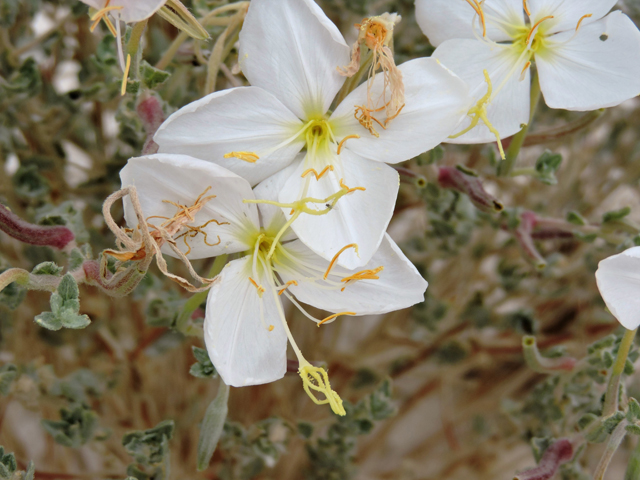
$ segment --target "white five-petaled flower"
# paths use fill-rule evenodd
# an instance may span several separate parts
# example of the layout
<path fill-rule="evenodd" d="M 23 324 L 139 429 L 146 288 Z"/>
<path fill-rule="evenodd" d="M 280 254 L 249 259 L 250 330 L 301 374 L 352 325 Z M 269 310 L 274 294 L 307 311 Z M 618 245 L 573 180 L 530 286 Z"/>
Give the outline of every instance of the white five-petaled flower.
<path fill-rule="evenodd" d="M 305 360 L 291 335 L 285 318 L 281 297 L 286 296 L 307 316 L 319 324 L 331 322 L 339 315 L 377 314 L 408 307 L 424 300 L 427 283 L 387 234 L 367 265 L 357 270 L 349 270 L 337 265 L 335 261 L 342 251 L 334 252 L 335 258 L 330 262 L 313 253 L 288 229 L 281 209 L 254 199 L 275 199 L 287 177 L 282 174 L 274 175 L 257 186 L 254 193 L 247 181 L 218 165 L 183 155 L 158 154 L 131 159 L 121 172 L 123 186 L 136 186 L 141 208 L 150 227 L 182 217 L 183 230 L 174 233 L 175 244 L 192 259 L 242 252 L 243 256 L 227 264 L 212 287 L 208 296 L 204 329 L 206 344 L 210 357 L 225 383 L 234 386 L 261 384 L 280 379 L 286 372 L 287 337 L 300 361 L 300 372 L 305 389 L 316 403 L 329 403 L 336 413 L 343 412 L 339 398 L 331 389 L 325 372 Z M 323 320 L 313 318 L 297 301 L 334 313 Z M 130 227 L 136 228 L 137 222 L 132 203 L 125 201 L 125 217 Z M 309 390 L 324 393 L 327 399 L 318 400 Z"/>
<path fill-rule="evenodd" d="M 379 247 L 392 214 L 399 186 L 398 173 L 387 165 L 407 160 L 437 145 L 456 129 L 472 103 L 466 84 L 433 59 L 412 60 L 398 67 L 404 80 L 405 105 L 396 118 L 385 117 L 384 77 L 380 74 L 370 88 L 365 83 L 353 91 L 330 113 L 329 108 L 346 80 L 337 70 L 350 62 L 350 50 L 337 28 L 312 0 L 252 0 L 240 36 L 240 66 L 252 86 L 234 88 L 213 93 L 180 109 L 160 127 L 154 138 L 161 152 L 186 154 L 221 165 L 256 184 L 293 163 L 290 176 L 277 196 L 280 203 L 290 204 L 305 198 L 325 199 L 348 187 L 353 191 L 339 200 L 334 208 L 322 215 L 301 214 L 292 225 L 294 232 L 309 248 L 328 260 L 345 244 L 358 244 L 358 254 L 348 250 L 339 259 L 339 264 L 351 269 L 366 264 Z M 301 210 L 289 207 L 282 210 L 288 218 Z M 380 101 L 376 108 L 367 105 L 368 98 Z M 307 208 L 323 210 L 326 205 L 316 204 Z M 306 156 L 296 158 L 301 149 L 306 149 Z"/>
<path fill-rule="evenodd" d="M 640 247 L 633 247 L 619 254 L 611 256 L 601 261 L 595 274 L 598 288 L 608 308 L 613 315 L 626 329 L 634 330 L 640 326 Z"/>
<path fill-rule="evenodd" d="M 552 108 L 585 111 L 614 106 L 640 93 L 640 33 L 632 21 L 620 11 L 609 12 L 618 0 L 416 0 L 416 15 L 418 23 L 436 49 L 433 56 L 470 84 L 474 97 L 479 98 L 488 92 L 483 71 L 487 69 L 493 88 L 491 103 L 487 110 L 489 120 L 503 137 L 511 136 L 529 122 L 530 98 L 530 65 L 535 61 L 542 93 L 547 105 Z M 450 142 L 455 143 L 479 143 L 492 141 L 496 137 L 481 122 L 477 127 Z"/>

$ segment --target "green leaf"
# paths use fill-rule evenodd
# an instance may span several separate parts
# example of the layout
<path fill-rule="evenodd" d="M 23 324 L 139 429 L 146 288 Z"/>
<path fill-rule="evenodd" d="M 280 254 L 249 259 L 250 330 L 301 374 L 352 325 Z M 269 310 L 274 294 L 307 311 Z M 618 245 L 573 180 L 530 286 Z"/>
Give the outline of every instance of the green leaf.
<path fill-rule="evenodd" d="M 536 160 L 535 169 L 537 174 L 536 178 L 543 183 L 550 185 L 556 185 L 557 183 L 556 173 L 562 162 L 562 156 L 551 152 L 547 150 Z"/>
<path fill-rule="evenodd" d="M 631 209 L 632 208 L 628 207 L 621 208 L 623 209 L 608 212 L 603 215 L 603 223 L 606 223 L 618 221 L 629 215 L 631 213 Z"/>
<path fill-rule="evenodd" d="M 303 438 L 308 439 L 313 435 L 314 428 L 313 424 L 306 422 L 300 422 L 297 424 L 298 432 Z"/>
<path fill-rule="evenodd" d="M 168 442 L 171 438 L 175 427 L 173 420 L 168 420 L 160 423 L 151 429 L 140 431 L 131 432 L 123 436 L 122 440 L 122 444 L 128 454 L 132 456 L 136 462 L 145 465 L 155 465 L 161 463 L 168 451 Z"/>
<path fill-rule="evenodd" d="M 171 74 L 170 73 L 156 68 L 152 66 L 146 61 L 142 60 L 140 67 L 140 71 L 143 83 L 150 89 L 154 89 L 168 79 Z"/>
<path fill-rule="evenodd" d="M 625 426 L 625 430 L 629 433 L 630 433 L 634 435 L 640 435 L 640 426 L 633 424 Z"/>
<path fill-rule="evenodd" d="M 197 453 L 197 467 L 198 471 L 202 471 L 207 468 L 222 434 L 228 411 L 229 386 L 220 380 L 219 390 L 215 398 L 210 404 L 207 409 L 203 420 L 199 438 Z"/>
<path fill-rule="evenodd" d="M 189 373 L 193 376 L 200 378 L 214 378 L 217 376 L 217 372 L 210 359 L 208 355 L 206 350 L 198 347 L 192 346 L 193 353 L 198 363 L 193 364 L 190 369 Z"/>
<path fill-rule="evenodd" d="M 630 396 L 628 403 L 627 419 L 630 423 L 634 423 L 636 420 L 640 419 L 640 405 L 636 399 Z"/>
<path fill-rule="evenodd" d="M 50 312 L 43 312 L 35 317 L 35 322 L 40 326 L 49 330 L 56 331 L 62 329 L 62 320 L 55 315 L 54 313 Z"/>
<path fill-rule="evenodd" d="M 48 275 L 59 276 L 64 269 L 64 268 L 59 266 L 53 262 L 44 262 L 39 264 L 33 269 L 31 273 L 35 275 Z"/>
<path fill-rule="evenodd" d="M 578 213 L 574 211 L 570 211 L 567 215 L 567 221 L 570 223 L 581 226 L 587 225 L 587 221 Z"/>
<path fill-rule="evenodd" d="M 79 296 L 79 291 L 77 283 L 73 276 L 68 272 L 62 279 L 58 287 L 57 291 L 63 301 L 63 304 L 70 300 L 77 300 Z"/>
<path fill-rule="evenodd" d="M 4 395 L 4 396 L 8 395 L 12 383 L 18 375 L 18 372 L 16 366 L 11 364 L 6 364 L 0 368 L 0 394 Z"/>

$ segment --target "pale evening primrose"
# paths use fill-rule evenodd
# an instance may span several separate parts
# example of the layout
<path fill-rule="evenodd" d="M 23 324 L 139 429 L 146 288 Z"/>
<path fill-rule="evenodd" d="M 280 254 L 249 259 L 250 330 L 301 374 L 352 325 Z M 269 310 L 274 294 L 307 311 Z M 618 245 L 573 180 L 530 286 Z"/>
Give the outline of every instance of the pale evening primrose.
<path fill-rule="evenodd" d="M 384 108 L 384 76 L 379 74 L 371 85 L 363 84 L 352 92 L 332 112 L 328 109 L 346 80 L 337 69 L 350 63 L 350 50 L 337 28 L 312 0 L 252 0 L 240 36 L 240 66 L 252 86 L 234 88 L 213 93 L 176 111 L 159 129 L 154 138 L 161 152 L 186 154 L 222 165 L 255 185 L 293 162 L 296 166 L 277 197 L 281 204 L 291 204 L 306 198 L 324 199 L 348 187 L 354 192 L 340 199 L 335 208 L 328 211 L 320 204 L 308 208 L 326 212 L 321 215 L 301 214 L 291 226 L 299 239 L 322 258 L 329 259 L 346 244 L 357 243 L 358 253 L 349 249 L 338 262 L 349 269 L 368 263 L 382 241 L 394 207 L 399 185 L 398 173 L 386 164 L 405 161 L 437 145 L 454 131 L 470 107 L 471 101 L 466 84 L 433 59 L 412 60 L 398 67 L 404 81 L 404 107 L 395 118 L 378 118 Z M 302 210 L 288 207 L 282 210 L 288 218 Z M 373 108 L 367 102 L 371 99 L 380 100 L 380 107 Z M 293 160 L 303 148 L 307 153 L 298 160 Z"/>
<path fill-rule="evenodd" d="M 330 262 L 313 253 L 287 228 L 285 218 L 280 208 L 265 204 L 255 198 L 275 198 L 286 178 L 283 174 L 272 176 L 255 188 L 255 197 L 247 181 L 215 164 L 183 155 L 158 154 L 129 160 L 121 173 L 123 186 L 135 185 L 146 221 L 152 229 L 154 222 L 169 222 L 177 213 L 198 207 L 191 222 L 184 222 L 184 232 L 175 232 L 175 244 L 192 258 L 242 252 L 242 257 L 228 263 L 214 282 L 208 297 L 204 329 L 206 346 L 210 357 L 225 383 L 237 387 L 271 382 L 283 377 L 286 371 L 286 351 L 288 339 L 299 361 L 299 370 L 305 390 L 317 404 L 329 403 L 335 413 L 344 414 L 341 399 L 331 389 L 326 372 L 305 360 L 288 328 L 281 299 L 282 294 L 318 325 L 331 322 L 340 315 L 377 314 L 408 307 L 423 300 L 427 283 L 387 234 L 369 263 L 357 270 L 348 270 L 336 264 L 337 256 L 353 245 L 345 245 Z M 298 302 L 302 302 L 333 313 L 323 320 L 312 317 Z M 125 202 L 125 217 L 130 227 L 135 228 L 138 223 L 131 204 Z M 325 399 L 317 399 L 313 391 L 325 394 Z"/>
<path fill-rule="evenodd" d="M 514 134 L 530 121 L 530 65 L 535 62 L 541 90 L 547 105 L 552 108 L 580 111 L 585 111 L 614 106 L 640 93 L 640 33 L 632 21 L 620 11 L 608 13 L 617 0 L 447 0 L 416 0 L 416 18 L 423 31 L 436 48 L 433 56 L 470 84 L 476 100 L 487 93 L 487 85 L 483 71 L 487 71 L 493 88 L 486 111 L 488 118 L 503 138 Z M 496 134 L 481 123 L 470 131 L 457 138 L 449 139 L 450 143 L 482 143 L 494 140 Z M 472 124 L 467 120 L 465 128 Z"/>
<path fill-rule="evenodd" d="M 599 262 L 598 269 L 595 275 L 598 288 L 609 310 L 616 319 L 628 330 L 634 330 L 640 326 L 640 247 L 632 247 L 619 254 L 611 256 Z"/>

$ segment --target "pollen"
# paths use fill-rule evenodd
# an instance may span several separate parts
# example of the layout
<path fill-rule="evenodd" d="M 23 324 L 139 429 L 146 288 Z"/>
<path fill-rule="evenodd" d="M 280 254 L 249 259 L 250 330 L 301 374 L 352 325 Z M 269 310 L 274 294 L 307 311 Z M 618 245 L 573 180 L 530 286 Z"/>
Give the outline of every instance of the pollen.
<path fill-rule="evenodd" d="M 222 157 L 227 158 L 237 158 L 241 160 L 245 161 L 249 163 L 254 163 L 260 158 L 257 154 L 253 152 L 239 151 L 235 151 L 226 154 Z"/>
<path fill-rule="evenodd" d="M 354 243 L 347 245 L 338 251 L 331 261 L 323 277 L 326 280 L 331 270 L 341 254 L 345 251 L 350 248 L 353 248 L 355 251 L 357 255 L 358 253 L 358 245 Z"/>
<path fill-rule="evenodd" d="M 329 316 L 324 319 L 318 323 L 317 324 L 318 327 L 323 324 L 328 323 L 332 323 L 330 322 L 339 316 L 345 315 L 349 315 L 352 316 L 357 314 L 354 312 L 339 312 L 341 313 L 336 313 Z"/>
<path fill-rule="evenodd" d="M 269 325 L 268 330 L 270 332 L 272 332 L 274 329 L 275 328 L 274 325 Z"/>
<path fill-rule="evenodd" d="M 309 173 L 313 173 L 316 179 L 316 180 L 320 180 L 328 171 L 333 171 L 334 169 L 333 165 L 327 165 L 319 174 L 315 169 L 311 168 L 305 170 L 300 177 L 305 178 Z"/>

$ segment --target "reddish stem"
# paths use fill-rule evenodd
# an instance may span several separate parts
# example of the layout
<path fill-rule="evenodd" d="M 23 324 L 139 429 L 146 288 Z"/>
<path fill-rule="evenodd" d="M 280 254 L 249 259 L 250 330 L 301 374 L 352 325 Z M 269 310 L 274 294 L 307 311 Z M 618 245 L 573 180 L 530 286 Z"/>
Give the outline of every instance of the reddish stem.
<path fill-rule="evenodd" d="M 561 465 L 571 460 L 573 456 L 573 447 L 571 443 L 568 439 L 563 438 L 550 445 L 543 455 L 537 467 L 523 471 L 515 476 L 513 480 L 548 480 L 553 477 Z"/>
<path fill-rule="evenodd" d="M 0 204 L 0 230 L 12 237 L 24 243 L 39 246 L 47 246 L 59 249 L 65 248 L 75 237 L 72 231 L 68 228 L 64 226 L 42 226 L 29 223 L 23 220 L 4 206 Z"/>

